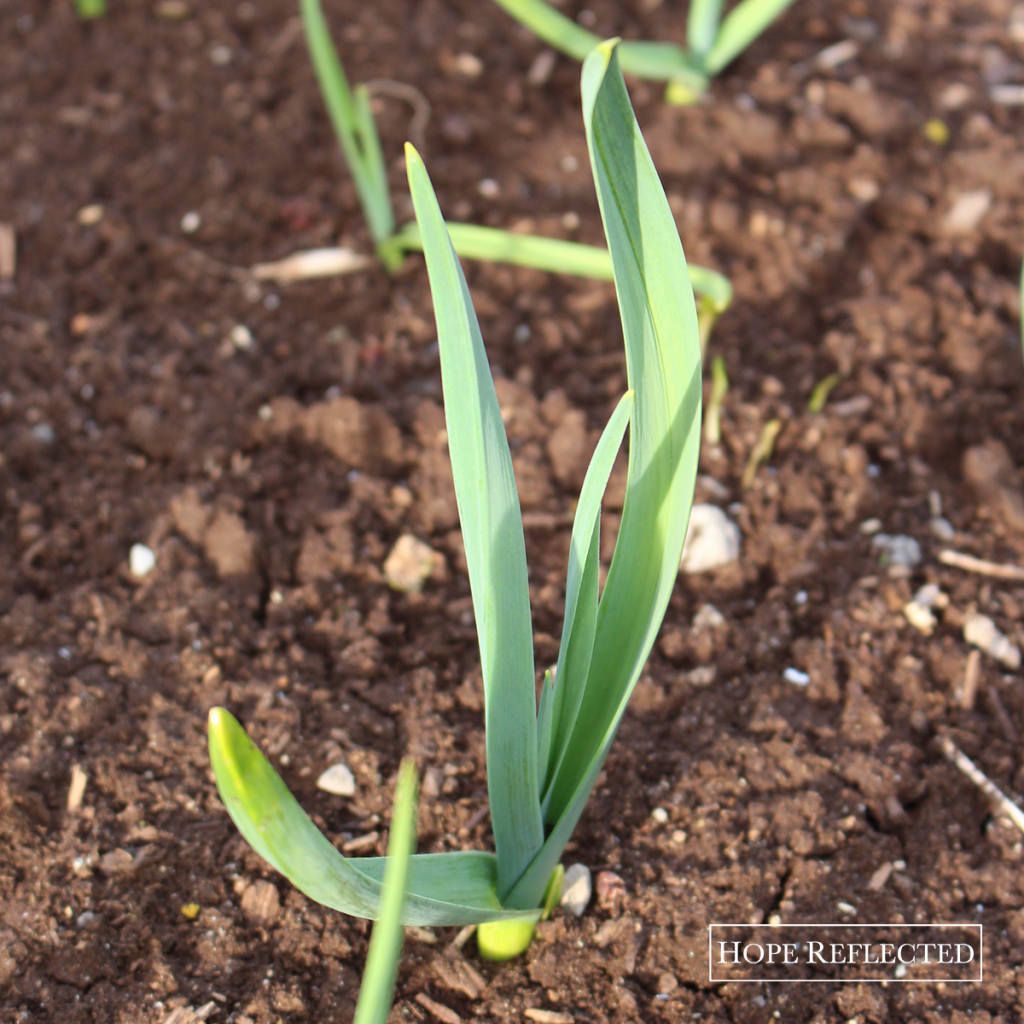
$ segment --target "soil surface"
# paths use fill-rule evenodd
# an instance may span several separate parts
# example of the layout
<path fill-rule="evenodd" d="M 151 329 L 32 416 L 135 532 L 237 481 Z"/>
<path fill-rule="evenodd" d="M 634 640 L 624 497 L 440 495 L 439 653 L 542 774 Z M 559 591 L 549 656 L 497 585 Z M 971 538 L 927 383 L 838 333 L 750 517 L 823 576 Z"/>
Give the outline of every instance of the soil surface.
<path fill-rule="evenodd" d="M 203 734 L 211 705 L 232 708 L 333 841 L 362 853 L 383 852 L 395 770 L 407 750 L 424 771 L 420 850 L 489 847 L 478 658 L 443 432 L 436 339 L 423 264 L 277 288 L 247 283 L 237 269 L 338 240 L 367 251 L 368 239 L 309 67 L 292 3 L 112 0 L 109 16 L 83 25 L 68 4 L 23 0 L 0 17 L 0 218 L 17 232 L 17 273 L 0 290 L 0 1021 L 69 1023 L 220 1021 L 350 1021 L 369 929 L 311 904 L 249 851 L 230 823 L 213 786 Z M 720 444 L 704 449 L 697 499 L 726 507 L 743 532 L 740 561 L 710 574 L 680 577 L 656 648 L 566 859 L 613 874 L 581 919 L 558 913 L 522 960 L 497 967 L 447 951 L 455 930 L 409 936 L 392 1019 L 518 1021 L 531 1008 L 582 1022 L 995 1021 L 1024 1016 L 1022 836 L 935 746 L 947 735 L 1014 800 L 1023 797 L 1021 674 L 970 652 L 962 627 L 977 612 L 1024 645 L 1024 586 L 940 564 L 946 546 L 1006 564 L 1024 562 L 1024 392 L 1016 288 L 1024 228 L 1024 121 L 990 96 L 1024 81 L 1024 43 L 1009 0 L 803 0 L 716 83 L 706 105 L 673 110 L 650 83 L 630 85 L 690 259 L 728 273 L 738 294 L 710 342 L 730 373 Z M 579 113 L 578 65 L 559 57 L 540 86 L 542 46 L 485 0 L 342 0 L 327 5 L 352 80 L 393 79 L 414 87 L 431 105 L 424 150 L 447 215 L 597 243 L 602 237 Z M 571 510 L 590 447 L 626 382 L 611 286 L 481 264 L 468 271 L 506 414 L 526 516 L 538 665 L 556 656 Z M 749 985 L 708 981 L 709 922 L 981 922 L 986 980 L 981 985 Z M 684 4 L 568 0 L 566 9 L 605 36 L 682 39 Z M 382 567 L 397 539 L 408 532 L 440 554 L 420 595 L 389 589 Z M 401 221 L 409 217 L 399 153 L 414 110 L 382 91 L 375 100 Z M 902 608 L 926 582 L 949 597 L 929 635 L 909 622 Z M 782 433 L 748 488 L 741 479 L 762 429 L 778 418 Z M 915 538 L 920 564 L 886 564 L 877 533 Z M 354 798 L 317 790 L 318 774 L 342 760 L 355 774 Z M 157 567 L 139 580 L 128 569 L 132 544 L 153 550 Z M 822 413 L 806 412 L 814 385 L 839 375 Z M 604 518 L 606 559 L 614 540 L 621 472 Z M 845 39 L 856 44 L 837 65 L 815 56 Z"/>

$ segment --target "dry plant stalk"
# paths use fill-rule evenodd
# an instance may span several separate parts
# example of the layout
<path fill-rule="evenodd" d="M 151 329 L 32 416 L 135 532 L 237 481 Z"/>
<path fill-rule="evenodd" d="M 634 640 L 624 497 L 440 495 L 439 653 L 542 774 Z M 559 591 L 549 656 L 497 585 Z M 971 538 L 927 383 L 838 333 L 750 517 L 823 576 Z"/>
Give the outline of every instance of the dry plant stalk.
<path fill-rule="evenodd" d="M 943 736 L 939 740 L 939 745 L 944 755 L 970 779 L 998 808 L 1000 812 L 1004 814 L 1024 833 L 1024 812 L 1013 802 L 947 737 Z"/>

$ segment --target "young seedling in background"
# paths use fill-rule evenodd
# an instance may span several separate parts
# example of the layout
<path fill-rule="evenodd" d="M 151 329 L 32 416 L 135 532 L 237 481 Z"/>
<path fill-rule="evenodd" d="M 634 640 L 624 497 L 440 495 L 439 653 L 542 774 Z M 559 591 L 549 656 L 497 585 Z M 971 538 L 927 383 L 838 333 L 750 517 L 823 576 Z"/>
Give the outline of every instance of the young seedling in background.
<path fill-rule="evenodd" d="M 509 447 L 469 289 L 421 158 L 407 145 L 407 170 L 435 307 L 447 432 L 479 643 L 484 688 L 488 795 L 496 853 L 469 851 L 411 857 L 404 920 L 415 925 L 480 925 L 477 942 L 485 956 L 512 957 L 527 947 L 544 906 L 559 898 L 559 861 L 597 778 L 657 633 L 675 582 L 693 497 L 701 419 L 701 360 L 697 316 L 679 236 L 658 176 L 636 123 L 612 42 L 600 44 L 584 63 L 582 89 L 585 129 L 623 326 L 629 389 L 617 405 L 598 443 L 579 497 L 571 536 L 563 629 L 557 665 L 547 674 L 537 708 L 524 533 Z M 210 752 L 219 791 L 232 818 L 254 850 L 313 900 L 349 914 L 375 918 L 381 905 L 382 858 L 347 859 L 319 832 L 231 714 L 216 708 L 210 717 Z M 627 485 L 618 539 L 603 591 L 599 594 L 600 504 L 626 425 L 630 427 Z"/>
<path fill-rule="evenodd" d="M 691 0 L 688 11 L 686 48 L 667 42 L 624 41 L 620 45 L 620 64 L 623 72 L 647 79 L 667 82 L 665 101 L 678 105 L 694 103 L 707 91 L 710 81 L 749 46 L 792 4 L 794 0 L 742 0 L 722 19 L 722 0 Z M 599 41 L 598 37 L 559 12 L 543 0 L 494 0 L 506 11 L 551 46 L 578 60 L 583 60 Z"/>
<path fill-rule="evenodd" d="M 106 0 L 74 0 L 74 8 L 77 16 L 82 20 L 93 20 L 104 16 L 107 12 L 107 5 Z"/>
<path fill-rule="evenodd" d="M 401 265 L 406 252 L 423 250 L 419 227 L 413 222 L 396 232 L 386 168 L 366 86 L 351 87 L 333 42 L 319 0 L 299 0 L 311 60 L 333 126 L 352 176 L 378 257 L 390 273 Z M 606 280 L 613 279 L 611 254 L 604 248 L 468 224 L 450 223 L 447 228 L 456 252 L 463 258 L 509 263 L 544 270 Z M 704 267 L 689 267 L 692 286 L 700 296 L 701 334 L 707 337 L 717 316 L 730 305 L 733 289 L 726 277 Z M 325 263 L 325 249 L 307 255 L 316 277 Z M 341 264 L 358 270 L 363 265 L 358 259 Z M 587 51 L 600 41 L 595 36 Z"/>

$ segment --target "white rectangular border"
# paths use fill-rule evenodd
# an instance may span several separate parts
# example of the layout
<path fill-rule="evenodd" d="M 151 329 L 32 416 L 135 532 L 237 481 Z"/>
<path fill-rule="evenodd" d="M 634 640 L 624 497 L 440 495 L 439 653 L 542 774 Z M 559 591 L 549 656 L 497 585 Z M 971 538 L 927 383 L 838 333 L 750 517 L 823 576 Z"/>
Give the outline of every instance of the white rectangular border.
<path fill-rule="evenodd" d="M 914 923 L 874 923 L 870 924 L 848 923 L 815 924 L 807 923 L 753 924 L 747 923 L 716 923 L 708 925 L 709 939 L 709 981 L 718 984 L 750 983 L 765 984 L 788 983 L 812 983 L 844 984 L 858 982 L 881 983 L 983 983 L 983 925 L 976 923 L 938 923 L 934 924 Z M 714 927 L 723 928 L 769 929 L 776 930 L 790 928 L 816 929 L 823 928 L 929 928 L 933 929 L 954 928 L 963 930 L 977 928 L 979 932 L 979 979 L 962 979 L 940 978 L 932 979 L 887 977 L 874 979 L 866 978 L 835 979 L 817 978 L 806 979 L 800 978 L 767 979 L 747 978 L 713 979 L 713 931 Z"/>

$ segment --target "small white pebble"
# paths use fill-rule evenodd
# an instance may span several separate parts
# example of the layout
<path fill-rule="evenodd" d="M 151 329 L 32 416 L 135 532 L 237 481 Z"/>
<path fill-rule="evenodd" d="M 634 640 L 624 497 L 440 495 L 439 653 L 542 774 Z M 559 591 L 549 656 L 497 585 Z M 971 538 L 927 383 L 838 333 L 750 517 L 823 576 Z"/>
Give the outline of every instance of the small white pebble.
<path fill-rule="evenodd" d="M 496 180 L 489 178 L 485 178 L 478 183 L 478 191 L 484 198 L 493 199 L 497 198 L 500 193 L 500 186 Z"/>
<path fill-rule="evenodd" d="M 905 964 L 898 964 L 894 970 L 894 977 L 897 979 L 901 979 L 905 976 L 907 972 L 907 968 Z"/>
<path fill-rule="evenodd" d="M 666 809 L 661 807 L 655 807 L 651 813 L 651 816 L 657 823 L 662 824 L 666 823 L 670 819 Z"/>
<path fill-rule="evenodd" d="M 454 68 L 460 75 L 471 79 L 479 77 L 485 68 L 480 58 L 473 54 L 466 52 L 457 54 L 454 58 L 453 63 Z"/>
<path fill-rule="evenodd" d="M 590 869 L 585 864 L 577 863 L 570 866 L 566 871 L 563 886 L 563 890 L 560 905 L 577 917 L 582 916 L 590 900 L 592 893 L 592 881 Z"/>
<path fill-rule="evenodd" d="M 861 523 L 859 528 L 861 533 L 868 535 L 878 533 L 882 527 L 882 523 L 880 519 L 876 518 L 869 518 Z"/>
<path fill-rule="evenodd" d="M 233 53 L 230 47 L 220 44 L 212 48 L 210 52 L 210 59 L 215 66 L 222 67 L 226 66 L 231 63 L 233 57 Z"/>
<path fill-rule="evenodd" d="M 156 566 L 156 555 L 149 547 L 143 544 L 137 543 L 131 546 L 129 557 L 129 568 L 132 575 L 137 578 L 142 578 L 148 575 Z"/>
<path fill-rule="evenodd" d="M 671 840 L 674 844 L 681 845 L 685 843 L 687 838 L 686 832 L 682 830 L 675 830 L 671 836 Z"/>
<path fill-rule="evenodd" d="M 580 218 L 574 211 L 569 211 L 562 215 L 561 222 L 563 227 L 567 230 L 572 231 L 577 229 L 580 225 Z"/>
<path fill-rule="evenodd" d="M 966 642 L 975 646 L 994 659 L 1013 671 L 1021 666 L 1021 651 L 998 628 L 990 617 L 978 614 L 974 614 L 966 621 L 963 628 L 963 635 Z"/>
<path fill-rule="evenodd" d="M 240 351 L 247 351 L 252 348 L 254 338 L 249 328 L 242 324 L 238 324 L 231 329 L 230 338 L 233 345 Z"/>
<path fill-rule="evenodd" d="M 189 211 L 181 218 L 180 227 L 183 233 L 188 234 L 192 234 L 198 231 L 202 222 L 200 214 L 195 211 Z"/>
<path fill-rule="evenodd" d="M 273 412 L 272 408 L 268 403 L 260 406 L 257 415 L 261 422 L 271 422 L 273 419 Z"/>
<path fill-rule="evenodd" d="M 81 208 L 77 213 L 76 218 L 79 224 L 83 226 L 91 226 L 96 224 L 104 217 L 104 210 L 102 205 L 98 204 L 91 204 Z"/>
<path fill-rule="evenodd" d="M 573 155 L 567 154 L 560 160 L 560 167 L 563 172 L 568 173 L 573 173 L 577 171 L 580 165 L 578 158 Z"/>
<path fill-rule="evenodd" d="M 843 914 L 852 915 L 858 913 L 855 907 L 849 903 L 844 901 L 839 901 L 836 905 L 838 910 Z"/>
<path fill-rule="evenodd" d="M 807 592 L 803 590 L 799 590 L 794 596 L 794 603 L 800 606 L 806 604 L 809 598 Z"/>
<path fill-rule="evenodd" d="M 319 776 L 316 784 L 319 789 L 339 796 L 348 797 L 354 796 L 356 791 L 355 779 L 350 769 L 344 763 L 339 763 L 330 767 Z"/>
<path fill-rule="evenodd" d="M 741 533 L 739 528 L 719 507 L 709 504 L 697 504 L 692 507 L 686 538 L 679 568 L 685 574 L 700 574 L 735 562 L 740 556 Z"/>
<path fill-rule="evenodd" d="M 45 445 L 51 445 L 56 442 L 57 436 L 53 427 L 47 423 L 40 423 L 35 425 L 31 429 L 31 433 L 34 439 L 38 442 Z"/>
<path fill-rule="evenodd" d="M 798 686 L 807 686 L 810 681 L 810 676 L 806 673 L 793 667 L 788 667 L 783 673 L 783 677 L 786 681 Z"/>

